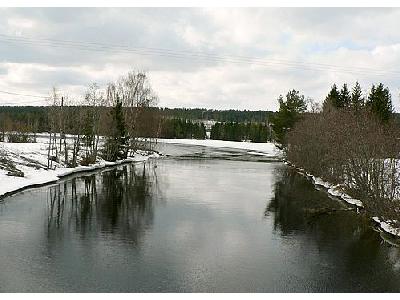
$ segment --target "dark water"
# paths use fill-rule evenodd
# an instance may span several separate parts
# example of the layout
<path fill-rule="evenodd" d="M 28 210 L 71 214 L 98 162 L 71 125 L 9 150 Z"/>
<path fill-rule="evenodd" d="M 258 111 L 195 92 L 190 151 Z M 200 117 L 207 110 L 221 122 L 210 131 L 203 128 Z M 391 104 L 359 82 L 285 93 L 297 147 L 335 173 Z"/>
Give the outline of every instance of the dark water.
<path fill-rule="evenodd" d="M 342 211 L 344 204 L 327 196 L 281 163 L 259 155 L 250 155 L 245 151 L 169 145 L 162 148 L 170 157 L 71 178 L 54 185 L 26 191 L 5 199 L 0 205 L 0 292 L 53 292 L 268 292 L 339 292 L 400 291 L 400 250 L 383 241 L 378 232 L 374 231 L 366 218 L 351 211 Z M 332 213 L 317 215 L 316 209 L 340 209 Z"/>

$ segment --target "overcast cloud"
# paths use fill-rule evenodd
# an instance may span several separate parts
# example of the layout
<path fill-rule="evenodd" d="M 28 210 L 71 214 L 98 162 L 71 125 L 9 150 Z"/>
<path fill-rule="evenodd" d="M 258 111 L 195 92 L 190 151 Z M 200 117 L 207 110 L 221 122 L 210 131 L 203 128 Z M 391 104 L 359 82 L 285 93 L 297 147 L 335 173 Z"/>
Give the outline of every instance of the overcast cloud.
<path fill-rule="evenodd" d="M 329 9 L 250 8 L 246 9 L 186 9 L 164 8 L 87 9 L 57 8 L 13 9 L 1 8 L 0 16 L 0 90 L 25 94 L 46 95 L 53 85 L 72 96 L 83 94 L 86 86 L 92 82 L 102 85 L 133 69 L 148 70 L 153 86 L 160 98 L 159 106 L 178 107 L 192 107 L 277 110 L 277 97 L 291 89 L 299 89 L 305 96 L 321 103 L 334 81 L 341 86 L 345 81 L 351 84 L 358 80 L 366 91 L 372 83 L 382 82 L 390 87 L 396 110 L 400 109 L 399 95 L 400 65 L 400 9 Z M 0 94 L 0 103 L 39 104 L 41 99 Z M 44 42 L 43 39 L 81 42 L 82 47 Z M 115 49 L 123 46 L 148 48 L 139 53 Z M 33 42 L 24 43 L 11 41 L 9 36 L 33 38 Z M 239 63 L 237 56 L 259 58 L 256 63 Z M 93 42 L 113 46 L 93 49 Z M 210 55 L 208 59 L 199 59 L 194 53 Z M 159 48 L 174 51 L 168 54 Z"/>

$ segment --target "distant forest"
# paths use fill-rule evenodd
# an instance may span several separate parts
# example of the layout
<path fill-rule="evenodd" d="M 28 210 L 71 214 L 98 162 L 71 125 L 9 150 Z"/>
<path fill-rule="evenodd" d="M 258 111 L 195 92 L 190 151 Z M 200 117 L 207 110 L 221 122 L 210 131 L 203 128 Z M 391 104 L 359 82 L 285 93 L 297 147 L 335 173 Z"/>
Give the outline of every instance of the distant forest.
<path fill-rule="evenodd" d="M 213 120 L 217 122 L 212 131 L 211 138 L 236 141 L 241 140 L 252 140 L 256 142 L 264 142 L 270 139 L 270 135 L 267 126 L 270 120 L 273 118 L 274 112 L 269 111 L 229 110 L 217 110 L 196 108 L 192 109 L 184 108 L 160 108 L 150 107 L 146 109 L 154 112 L 161 117 L 160 130 L 157 131 L 158 137 L 165 138 L 187 138 L 206 139 L 206 130 L 204 124 L 198 121 Z M 0 132 L 12 131 L 33 132 L 48 132 L 50 129 L 48 120 L 50 107 L 24 106 L 2 106 L 0 109 Z M 66 115 L 73 119 L 78 107 L 64 107 Z M 139 135 L 153 137 L 156 131 L 151 131 L 147 130 L 147 126 L 142 126 L 144 130 L 140 130 Z M 82 111 L 89 109 L 85 106 L 78 108 Z M 107 111 L 112 109 L 109 107 L 104 107 L 100 109 Z M 67 127 L 67 133 L 75 133 L 72 128 L 69 131 Z"/>
<path fill-rule="evenodd" d="M 215 110 L 211 109 L 191 108 L 161 108 L 160 110 L 164 116 L 174 118 L 186 119 L 191 120 L 214 120 L 220 122 L 230 122 L 245 123 L 249 122 L 264 123 L 268 121 L 275 113 L 271 111 L 261 111 L 239 110 Z"/>
<path fill-rule="evenodd" d="M 272 134 L 271 129 L 268 124 L 260 123 L 245 123 L 229 122 L 224 123 L 217 123 L 212 127 L 210 137 L 212 139 L 218 140 L 241 141 L 264 142 L 272 140 Z"/>

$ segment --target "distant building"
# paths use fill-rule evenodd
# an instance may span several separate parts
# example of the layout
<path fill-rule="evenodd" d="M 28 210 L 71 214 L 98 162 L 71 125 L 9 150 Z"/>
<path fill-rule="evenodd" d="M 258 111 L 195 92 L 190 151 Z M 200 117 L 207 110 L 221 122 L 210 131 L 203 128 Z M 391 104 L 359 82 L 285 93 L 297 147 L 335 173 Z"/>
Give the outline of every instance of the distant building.
<path fill-rule="evenodd" d="M 203 123 L 205 127 L 206 131 L 206 135 L 207 139 L 210 139 L 211 130 L 213 126 L 218 122 L 214 120 L 206 120 L 196 119 L 198 120 L 193 120 L 193 123 L 199 124 Z"/>

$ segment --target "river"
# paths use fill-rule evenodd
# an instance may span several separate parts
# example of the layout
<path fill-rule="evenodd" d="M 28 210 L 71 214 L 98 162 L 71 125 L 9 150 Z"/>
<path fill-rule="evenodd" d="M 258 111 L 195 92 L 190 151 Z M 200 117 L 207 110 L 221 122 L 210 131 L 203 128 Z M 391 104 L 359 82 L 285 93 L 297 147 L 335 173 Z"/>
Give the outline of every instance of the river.
<path fill-rule="evenodd" d="M 54 184 L 24 191 L 4 199 L 0 203 L 0 292 L 377 292 L 400 292 L 400 249 L 383 241 L 379 232 L 374 231 L 369 220 L 353 211 L 341 211 L 347 207 L 340 200 L 329 198 L 325 192 L 316 190 L 311 183 L 277 160 L 240 150 L 179 145 L 161 145 L 160 149 L 167 157 L 69 177 Z M 338 209 L 327 214 L 315 213 L 322 209 Z"/>

